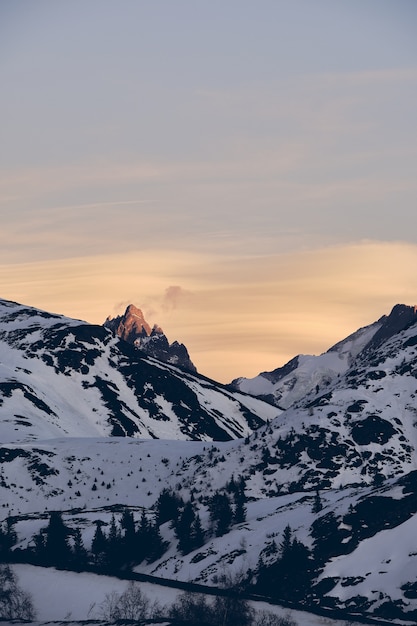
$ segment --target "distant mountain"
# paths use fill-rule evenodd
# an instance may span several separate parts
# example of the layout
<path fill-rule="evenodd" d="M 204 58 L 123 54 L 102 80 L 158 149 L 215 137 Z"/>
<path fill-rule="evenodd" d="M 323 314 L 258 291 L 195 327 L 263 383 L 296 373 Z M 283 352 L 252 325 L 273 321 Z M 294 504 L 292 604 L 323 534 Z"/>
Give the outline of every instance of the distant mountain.
<path fill-rule="evenodd" d="M 185 345 L 176 341 L 170 344 L 166 336 L 160 327 L 156 324 L 151 328 L 144 318 L 142 311 L 130 303 L 123 315 L 114 318 L 108 317 L 104 323 L 105 327 L 110 329 L 113 333 L 129 343 L 134 345 L 148 355 L 165 362 L 173 364 L 193 372 L 197 372 L 196 366 L 192 363 Z"/>
<path fill-rule="evenodd" d="M 285 365 L 274 370 L 263 372 L 251 379 L 245 378 L 238 378 L 232 381 L 231 387 L 265 400 L 284 410 L 292 406 L 302 399 L 313 390 L 320 391 L 346 372 L 359 354 L 370 350 L 417 320 L 417 307 L 400 304 L 394 306 L 390 314 L 367 326 L 358 330 L 332 347 L 321 356 L 301 355 L 296 356 Z"/>
<path fill-rule="evenodd" d="M 266 403 L 240 393 L 230 391 L 213 381 L 150 357 L 112 334 L 109 329 L 56 315 L 0 299 L 0 441 L 29 441 L 65 436 L 81 437 L 122 436 L 202 440 L 226 440 L 247 435 L 277 413 Z"/>

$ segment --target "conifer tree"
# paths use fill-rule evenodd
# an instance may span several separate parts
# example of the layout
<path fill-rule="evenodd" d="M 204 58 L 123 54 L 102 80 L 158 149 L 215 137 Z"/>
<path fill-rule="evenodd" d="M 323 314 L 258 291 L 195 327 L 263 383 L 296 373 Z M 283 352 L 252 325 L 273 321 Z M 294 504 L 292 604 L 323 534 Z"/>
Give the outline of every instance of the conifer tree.
<path fill-rule="evenodd" d="M 116 569 L 120 566 L 122 562 L 123 556 L 121 548 L 121 534 L 116 522 L 114 514 L 112 514 L 111 522 L 109 531 L 107 539 L 106 551 L 107 563 L 111 569 Z"/>
<path fill-rule="evenodd" d="M 60 568 L 64 568 L 70 563 L 71 557 L 71 552 L 68 539 L 69 535 L 69 530 L 65 525 L 63 521 L 61 512 L 57 511 L 51 511 L 49 522 L 45 532 L 45 543 L 44 550 L 46 563 Z"/>
<path fill-rule="evenodd" d="M 191 502 L 187 502 L 184 506 L 182 513 L 180 515 L 175 528 L 175 532 L 178 539 L 178 546 L 180 550 L 184 555 L 190 552 L 193 548 L 192 537 L 192 533 L 191 529 L 195 519 L 195 514 Z"/>
<path fill-rule="evenodd" d="M 233 517 L 233 512 L 227 495 L 216 492 L 212 497 L 209 503 L 210 519 L 214 523 L 216 536 L 222 536 L 229 530 Z"/>
<path fill-rule="evenodd" d="M 277 561 L 270 566 L 264 567 L 259 572 L 257 587 L 265 593 L 276 599 L 297 601 L 305 597 L 308 593 L 310 587 L 312 575 L 312 563 L 310 551 L 302 542 L 292 536 L 292 529 L 288 524 L 283 533 L 283 539 L 280 545 L 280 555 Z"/>
<path fill-rule="evenodd" d="M 167 488 L 164 488 L 160 494 L 155 504 L 156 516 L 157 525 L 160 525 L 171 520 L 175 522 L 178 518 L 180 509 L 184 505 L 182 498 Z"/>
<path fill-rule="evenodd" d="M 159 526 L 155 523 L 148 525 L 148 545 L 145 557 L 148 563 L 154 562 L 156 560 L 161 557 L 165 550 L 166 545 L 162 538 L 159 530 Z"/>
<path fill-rule="evenodd" d="M 107 540 L 103 532 L 102 528 L 103 522 L 100 520 L 96 520 L 96 528 L 92 543 L 91 550 L 93 557 L 94 564 L 101 567 L 106 567 Z"/>
<path fill-rule="evenodd" d="M 149 551 L 150 524 L 144 510 L 142 510 L 141 516 L 138 529 L 135 536 L 134 559 L 136 563 L 140 563 L 147 558 Z"/>
<path fill-rule="evenodd" d="M 204 532 L 201 523 L 201 519 L 199 514 L 197 513 L 195 517 L 191 527 L 191 531 L 192 549 L 196 549 L 204 545 Z"/>
<path fill-rule="evenodd" d="M 292 530 L 289 524 L 285 527 L 283 534 L 283 538 L 280 545 L 281 555 L 281 559 L 287 559 L 291 553 L 292 539 Z"/>
<path fill-rule="evenodd" d="M 17 536 L 14 527 L 14 523 L 11 517 L 7 517 L 5 525 L 0 524 L 0 562 L 6 562 L 9 557 L 11 549 L 15 544 L 17 540 Z"/>
<path fill-rule="evenodd" d="M 246 514 L 247 512 L 245 504 L 246 502 L 246 498 L 243 487 L 238 487 L 234 495 L 234 502 L 235 506 L 234 510 L 233 521 L 236 523 L 241 523 L 246 521 Z"/>
<path fill-rule="evenodd" d="M 80 572 L 84 570 L 86 566 L 88 561 L 88 557 L 86 549 L 85 549 L 80 529 L 78 527 L 73 531 L 74 540 L 72 554 L 72 565 L 75 570 Z"/>
<path fill-rule="evenodd" d="M 226 485 L 226 489 L 228 493 L 234 493 L 236 492 L 238 487 L 237 486 L 234 477 L 234 475 L 232 475 L 230 480 L 229 481 Z"/>
<path fill-rule="evenodd" d="M 319 513 L 323 508 L 322 500 L 321 499 L 319 490 L 316 490 L 316 492 L 313 503 L 312 510 L 313 513 Z"/>
<path fill-rule="evenodd" d="M 126 508 L 123 511 L 121 519 L 121 560 L 125 565 L 133 561 L 136 549 L 137 542 L 136 537 L 135 525 L 133 513 Z"/>
<path fill-rule="evenodd" d="M 46 565 L 45 548 L 45 534 L 44 529 L 42 529 L 33 536 L 33 544 L 32 553 L 34 558 L 34 562 L 39 565 Z"/>
<path fill-rule="evenodd" d="M 133 542 L 135 535 L 135 524 L 134 520 L 133 513 L 127 508 L 123 510 L 121 521 L 121 526 L 124 532 L 123 536 L 127 543 Z"/>

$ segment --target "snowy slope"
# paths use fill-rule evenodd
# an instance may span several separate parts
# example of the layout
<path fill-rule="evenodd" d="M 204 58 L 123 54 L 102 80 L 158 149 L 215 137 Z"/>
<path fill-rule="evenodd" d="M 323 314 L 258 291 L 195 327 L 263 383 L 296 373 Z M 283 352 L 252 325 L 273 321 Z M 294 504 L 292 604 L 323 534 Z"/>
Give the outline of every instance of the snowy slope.
<path fill-rule="evenodd" d="M 206 503 L 209 496 L 237 472 L 231 455 L 238 442 L 211 443 L 187 442 L 139 441 L 125 438 L 116 440 L 60 440 L 31 450 L 44 461 L 39 483 L 30 482 L 31 459 L 19 457 L 3 462 L 2 484 L 9 484 L 1 492 L 5 512 L 10 507 L 21 549 L 46 524 L 48 510 L 64 510 L 64 521 L 71 528 L 80 527 L 86 548 L 91 545 L 96 520 L 102 520 L 105 529 L 109 527 L 112 513 L 119 519 L 122 505 L 129 505 L 138 523 L 143 509 L 152 516 L 152 507 L 163 487 L 177 489 L 184 499 L 190 499 L 193 489 L 203 496 L 198 508 L 206 535 L 204 546 L 185 555 L 178 553 L 177 540 L 169 523 L 161 525 L 161 534 L 169 547 L 158 561 L 138 565 L 134 571 L 165 578 L 216 586 L 220 574 L 226 571 L 233 577 L 256 572 L 261 556 L 265 565 L 273 564 L 277 556 L 271 549 L 272 542 L 280 543 L 286 526 L 290 525 L 296 538 L 318 554 L 325 564 L 315 574 L 313 587 L 318 607 L 344 610 L 353 614 L 372 614 L 415 622 L 417 611 L 416 575 L 417 485 L 416 472 L 387 481 L 380 487 L 356 487 L 321 490 L 322 509 L 317 513 L 314 509 L 315 493 L 303 491 L 277 496 L 252 498 L 247 504 L 247 516 L 244 522 L 232 525 L 230 532 L 217 538 L 212 529 Z M 230 462 L 217 477 L 213 471 L 196 475 L 192 456 L 214 455 L 218 449 Z M 334 522 L 333 535 L 329 534 L 331 515 Z M 27 514 L 17 515 L 19 508 Z M 31 445 L 22 449 L 29 453 Z"/>
<path fill-rule="evenodd" d="M 353 360 L 378 331 L 382 324 L 377 322 L 368 327 L 359 330 L 320 356 L 304 355 L 299 355 L 282 367 L 270 372 L 264 372 L 251 379 L 241 378 L 235 380 L 230 384 L 235 388 L 255 396 L 264 397 L 282 409 L 286 409 L 301 399 L 308 393 L 317 387 L 322 387 L 328 385 L 338 376 L 345 373 L 350 366 Z"/>
<path fill-rule="evenodd" d="M 119 517 L 122 506 L 130 506 L 138 523 L 143 509 L 152 519 L 158 495 L 167 486 L 197 507 L 205 534 L 203 546 L 185 555 L 178 550 L 178 541 L 169 522 L 159 528 L 167 547 L 162 557 L 151 563 L 143 562 L 134 568 L 141 573 L 216 586 L 222 572 L 244 577 L 255 586 L 263 568 L 273 568 L 278 558 L 277 547 L 283 539 L 285 529 L 289 524 L 296 539 L 309 549 L 313 576 L 303 606 L 376 618 L 376 623 L 417 623 L 417 545 L 414 540 L 417 535 L 417 323 L 411 306 L 336 345 L 326 356 L 327 369 L 335 373 L 338 360 L 342 365 L 337 375 L 313 384 L 314 368 L 304 362 L 307 392 L 280 414 L 275 408 L 237 391 L 231 394 L 213 382 L 127 350 L 103 329 L 60 318 L 49 318 L 8 303 L 7 310 L 15 316 L 2 321 L 2 376 L 2 427 L 10 439 L 0 447 L 0 502 L 4 520 L 11 514 L 18 537 L 18 548 L 25 548 L 38 530 L 46 525 L 49 510 L 61 510 L 70 528 L 80 527 L 86 547 L 91 545 L 96 520 L 101 520 L 107 530 L 113 511 Z M 268 407 L 274 419 L 251 432 L 249 422 L 244 438 L 227 441 L 186 441 L 178 416 L 178 407 L 191 406 L 190 393 L 201 416 L 194 424 L 207 436 L 207 416 L 216 417 L 216 427 L 239 429 L 242 413 L 253 416 Z M 225 493 L 232 478 L 244 478 L 247 514 L 244 522 L 234 522 L 223 536 L 216 536 L 209 511 L 210 498 L 217 492 Z M 123 437 L 108 437 L 115 422 L 108 422 L 108 414 L 116 405 L 124 416 L 142 410 L 144 428 L 156 421 L 163 439 Z M 103 404 L 103 384 L 96 386 L 98 363 L 101 377 L 116 394 L 110 407 Z M 75 425 L 67 379 L 77 397 L 76 405 L 82 416 Z M 144 412 L 155 404 L 167 419 L 159 420 Z M 40 402 L 44 402 L 56 415 L 49 415 Z M 32 428 L 33 438 L 21 434 Z M 69 406 L 62 410 L 62 399 L 66 398 Z M 38 422 L 31 422 L 30 406 Z M 396 324 L 404 312 L 407 319 Z M 30 426 L 21 425 L 18 420 L 30 422 Z M 59 431 L 63 423 L 68 433 Z M 148 404 L 140 405 L 144 395 Z M 317 508 L 317 489 L 321 500 Z"/>
<path fill-rule="evenodd" d="M 328 385 L 346 372 L 361 352 L 388 339 L 411 323 L 416 320 L 416 308 L 405 305 L 396 305 L 388 316 L 381 317 L 378 321 L 358 330 L 332 347 L 320 356 L 298 355 L 285 365 L 270 372 L 264 372 L 251 379 L 239 378 L 232 381 L 231 387 L 252 395 L 263 398 L 282 409 L 286 409 L 303 399 L 310 391 L 321 389 Z"/>
<path fill-rule="evenodd" d="M 64 436 L 91 437 L 115 435 L 154 438 L 221 440 L 244 436 L 276 415 L 276 411 L 262 401 L 231 392 L 215 382 L 148 357 L 128 344 L 114 337 L 110 330 L 5 301 L 0 302 L 0 441 L 27 441 Z"/>

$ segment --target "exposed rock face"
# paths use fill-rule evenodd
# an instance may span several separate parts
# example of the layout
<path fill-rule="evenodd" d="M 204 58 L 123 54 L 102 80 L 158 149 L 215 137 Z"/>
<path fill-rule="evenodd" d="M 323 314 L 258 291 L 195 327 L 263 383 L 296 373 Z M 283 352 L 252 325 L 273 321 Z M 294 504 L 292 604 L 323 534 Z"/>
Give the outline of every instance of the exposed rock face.
<path fill-rule="evenodd" d="M 382 324 L 381 328 L 376 333 L 365 349 L 373 348 L 379 345 L 394 335 L 417 321 L 417 306 L 410 306 L 402 304 L 396 304 L 393 308 L 391 312 L 388 316 L 384 316 L 379 320 Z"/>
<path fill-rule="evenodd" d="M 170 344 L 162 329 L 156 324 L 151 328 L 145 319 L 142 311 L 131 303 L 123 315 L 112 318 L 108 317 L 104 323 L 105 327 L 110 329 L 115 334 L 125 341 L 134 345 L 148 355 L 168 363 L 179 366 L 193 372 L 198 371 L 189 356 L 186 346 L 176 341 Z"/>
<path fill-rule="evenodd" d="M 148 337 L 151 333 L 151 328 L 143 316 L 143 312 L 132 304 L 129 304 L 124 314 L 112 318 L 109 316 L 104 323 L 105 327 L 113 331 L 113 333 L 128 343 L 134 343 L 137 338 L 144 337 Z M 163 331 L 159 329 L 161 333 Z"/>
<path fill-rule="evenodd" d="M 142 311 L 132 304 L 130 304 L 126 309 L 124 315 L 113 318 L 109 316 L 103 325 L 113 331 L 113 333 L 129 343 L 134 343 L 139 337 L 147 337 L 152 333 L 151 328 L 144 318 Z M 158 330 L 162 333 L 161 329 Z"/>

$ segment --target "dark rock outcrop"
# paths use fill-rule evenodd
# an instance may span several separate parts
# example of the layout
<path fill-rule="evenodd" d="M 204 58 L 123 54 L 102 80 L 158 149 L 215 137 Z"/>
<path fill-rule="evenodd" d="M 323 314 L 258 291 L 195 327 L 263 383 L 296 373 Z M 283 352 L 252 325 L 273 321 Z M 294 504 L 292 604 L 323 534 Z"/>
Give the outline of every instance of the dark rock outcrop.
<path fill-rule="evenodd" d="M 108 317 L 103 325 L 125 341 L 134 345 L 148 355 L 159 360 L 178 366 L 192 372 L 198 371 L 191 360 L 185 345 L 176 341 L 170 344 L 166 336 L 161 328 L 155 324 L 152 328 L 145 319 L 142 311 L 132 304 L 130 304 L 123 315 L 114 318 Z"/>

